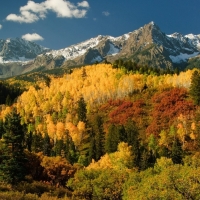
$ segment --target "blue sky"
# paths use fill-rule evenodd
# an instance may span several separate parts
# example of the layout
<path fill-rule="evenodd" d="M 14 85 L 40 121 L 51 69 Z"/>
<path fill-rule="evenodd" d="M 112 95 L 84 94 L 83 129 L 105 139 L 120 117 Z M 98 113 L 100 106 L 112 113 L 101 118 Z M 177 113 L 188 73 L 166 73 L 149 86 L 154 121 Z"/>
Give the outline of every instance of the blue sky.
<path fill-rule="evenodd" d="M 184 34 L 194 33 L 192 34 L 200 34 L 200 0 L 117 0 L 89 0 L 85 1 L 79 0 L 12 0 L 4 0 L 0 8 L 0 39 L 14 38 L 18 37 L 33 41 L 43 46 L 54 49 L 64 48 L 82 41 L 89 39 L 98 35 L 104 35 L 119 36 L 137 29 L 153 20 L 167 35 L 176 32 Z"/>

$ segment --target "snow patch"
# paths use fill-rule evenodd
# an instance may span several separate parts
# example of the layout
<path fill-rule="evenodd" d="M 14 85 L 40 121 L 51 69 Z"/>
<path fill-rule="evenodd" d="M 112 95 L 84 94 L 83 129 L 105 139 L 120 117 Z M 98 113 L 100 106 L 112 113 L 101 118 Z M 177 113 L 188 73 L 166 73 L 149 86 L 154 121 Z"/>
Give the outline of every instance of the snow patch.
<path fill-rule="evenodd" d="M 112 44 L 110 44 L 110 48 L 108 53 L 106 54 L 109 55 L 117 55 L 115 54 L 119 53 L 120 50 L 117 48 Z"/>
<path fill-rule="evenodd" d="M 26 63 L 33 60 L 34 59 L 28 59 L 24 57 L 14 58 L 13 58 L 9 60 L 4 60 L 2 56 L 0 58 L 0 63 L 10 63 L 19 62 Z"/>
<path fill-rule="evenodd" d="M 189 34 L 184 36 L 189 39 L 190 43 L 195 46 L 199 49 L 200 49 L 200 35 Z"/>
<path fill-rule="evenodd" d="M 187 61 L 188 59 L 195 56 L 199 54 L 199 52 L 195 52 L 192 54 L 186 54 L 180 53 L 179 55 L 175 56 L 170 56 L 172 55 L 169 56 L 173 63 L 179 63 Z"/>
<path fill-rule="evenodd" d="M 188 34 L 184 36 L 188 38 L 191 39 L 195 39 L 196 38 L 194 34 Z"/>
<path fill-rule="evenodd" d="M 3 63 L 4 61 L 2 56 L 0 56 L 0 63 Z"/>

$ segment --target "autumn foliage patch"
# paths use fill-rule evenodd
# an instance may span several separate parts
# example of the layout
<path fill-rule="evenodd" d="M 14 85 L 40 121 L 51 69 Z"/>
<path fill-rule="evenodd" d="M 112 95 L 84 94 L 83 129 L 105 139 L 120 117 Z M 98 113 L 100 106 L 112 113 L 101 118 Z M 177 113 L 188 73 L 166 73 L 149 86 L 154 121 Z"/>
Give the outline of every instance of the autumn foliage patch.
<path fill-rule="evenodd" d="M 173 123 L 177 117 L 181 114 L 189 116 L 194 112 L 195 108 L 195 107 L 191 100 L 187 100 L 187 98 L 188 94 L 186 89 L 184 88 L 174 88 L 170 90 L 163 92 L 160 94 L 155 94 L 152 98 L 152 102 L 154 106 L 151 116 L 152 116 L 152 121 L 148 127 L 146 131 L 147 131 L 147 134 L 151 134 L 158 135 L 161 130 L 166 128 L 173 124 Z"/>
<path fill-rule="evenodd" d="M 109 105 L 115 108 L 109 113 L 109 120 L 111 123 L 118 124 L 124 124 L 126 123 L 128 119 L 133 118 L 137 118 L 143 114 L 144 114 L 143 108 L 142 107 L 146 104 L 142 101 L 144 100 L 138 100 L 134 102 L 118 100 L 111 100 L 113 101 L 109 101 L 108 104 Z"/>

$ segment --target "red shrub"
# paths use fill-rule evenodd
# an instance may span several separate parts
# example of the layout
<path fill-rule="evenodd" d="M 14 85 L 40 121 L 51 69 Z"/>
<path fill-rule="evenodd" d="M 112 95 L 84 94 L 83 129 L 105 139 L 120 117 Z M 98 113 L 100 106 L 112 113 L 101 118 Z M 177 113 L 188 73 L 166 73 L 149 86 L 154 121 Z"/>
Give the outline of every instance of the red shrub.
<path fill-rule="evenodd" d="M 156 94 L 152 97 L 152 101 L 154 104 L 154 108 L 152 112 L 152 121 L 148 128 L 147 129 L 147 134 L 153 134 L 158 135 L 161 130 L 164 129 L 169 128 L 169 127 L 180 114 L 187 115 L 191 115 L 195 109 L 195 108 L 194 104 L 190 101 L 186 99 L 187 95 L 187 90 L 184 88 L 175 88 L 168 91 L 164 92 L 160 94 Z M 157 127 L 155 129 L 155 123 Z M 154 132 L 151 131 L 155 130 L 154 131 Z"/>
<path fill-rule="evenodd" d="M 141 100 L 139 100 L 135 102 L 125 101 L 115 109 L 112 111 L 111 111 L 109 115 L 110 121 L 112 123 L 118 124 L 122 124 L 126 123 L 129 118 L 137 118 L 144 113 L 142 107 L 144 104 L 145 103 Z"/>

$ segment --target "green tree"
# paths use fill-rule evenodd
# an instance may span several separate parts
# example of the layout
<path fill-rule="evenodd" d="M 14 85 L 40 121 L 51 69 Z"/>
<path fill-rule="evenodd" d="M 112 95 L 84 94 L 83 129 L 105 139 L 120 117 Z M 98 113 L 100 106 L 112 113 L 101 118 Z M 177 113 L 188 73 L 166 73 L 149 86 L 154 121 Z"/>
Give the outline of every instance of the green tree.
<path fill-rule="evenodd" d="M 189 92 L 194 101 L 194 102 L 196 105 L 200 105 L 200 75 L 199 71 L 195 70 L 192 75 L 191 80 L 191 84 L 189 90 Z"/>
<path fill-rule="evenodd" d="M 36 133 L 32 135 L 32 146 L 31 150 L 36 153 L 43 151 L 43 138 L 41 133 Z"/>
<path fill-rule="evenodd" d="M 67 135 L 66 139 L 65 150 L 65 156 L 68 161 L 72 164 L 76 163 L 78 160 L 78 154 L 76 150 L 76 148 L 73 141 L 68 132 L 65 134 Z"/>
<path fill-rule="evenodd" d="M 132 152 L 134 159 L 134 161 L 133 162 L 135 167 L 138 167 L 139 165 L 141 155 L 140 157 L 140 151 L 139 134 L 138 129 L 134 121 L 128 121 L 125 126 L 125 128 L 127 140 L 128 145 L 131 145 L 132 147 Z"/>
<path fill-rule="evenodd" d="M 26 174 L 25 166 L 26 160 L 24 152 L 24 139 L 25 141 L 24 127 L 20 124 L 21 120 L 20 116 L 14 111 L 12 113 L 8 114 L 5 118 L 4 128 L 3 139 L 1 143 L 2 153 L 0 157 L 1 162 L 0 165 L 0 179 L 9 183 L 13 185 L 17 184 L 18 182 L 23 180 Z"/>
<path fill-rule="evenodd" d="M 181 144 L 178 139 L 175 139 L 174 143 L 173 141 L 171 156 L 172 160 L 174 164 L 180 164 L 182 163 L 183 155 L 183 151 L 181 147 Z"/>
<path fill-rule="evenodd" d="M 119 132 L 117 128 L 114 124 L 111 124 L 108 130 L 108 131 L 105 142 L 105 151 L 108 153 L 112 153 L 116 151 L 117 151 L 118 144 L 120 141 L 119 137 L 120 138 Z"/>
<path fill-rule="evenodd" d="M 98 116 L 95 116 L 93 122 L 91 130 L 90 142 L 89 159 L 89 160 L 94 159 L 95 159 L 95 161 L 99 160 L 102 155 L 104 154 L 104 146 L 105 134 L 103 128 L 103 120 L 101 116 L 100 115 L 96 115 Z"/>
<path fill-rule="evenodd" d="M 77 111 L 78 117 L 78 121 L 86 122 L 87 121 L 87 117 L 86 116 L 87 112 L 86 103 L 83 97 L 81 97 L 78 102 L 78 107 Z"/>
<path fill-rule="evenodd" d="M 50 156 L 51 150 L 50 138 L 48 134 L 46 132 L 43 140 L 43 154 L 46 156 Z"/>

